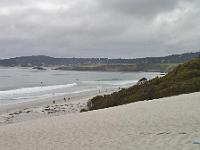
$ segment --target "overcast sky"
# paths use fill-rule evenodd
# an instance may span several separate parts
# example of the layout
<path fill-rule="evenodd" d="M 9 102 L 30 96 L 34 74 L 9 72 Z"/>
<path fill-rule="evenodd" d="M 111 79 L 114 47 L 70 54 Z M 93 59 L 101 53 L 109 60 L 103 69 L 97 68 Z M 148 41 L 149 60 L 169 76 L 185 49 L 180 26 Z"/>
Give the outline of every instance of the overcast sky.
<path fill-rule="evenodd" d="M 57 57 L 99 57 L 122 58 L 130 58 L 152 56 L 161 56 L 178 53 L 199 51 L 200 47 L 200 0 L 0 0 L 0 58 L 5 58 L 26 55 L 37 55 L 42 54 Z"/>

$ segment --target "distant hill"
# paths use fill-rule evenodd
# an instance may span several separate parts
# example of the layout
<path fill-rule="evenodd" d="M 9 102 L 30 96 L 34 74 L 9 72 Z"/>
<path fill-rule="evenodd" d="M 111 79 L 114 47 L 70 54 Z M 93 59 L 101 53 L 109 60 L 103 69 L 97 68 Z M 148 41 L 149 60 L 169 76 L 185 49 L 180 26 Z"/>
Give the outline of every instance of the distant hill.
<path fill-rule="evenodd" d="M 148 57 L 144 58 L 128 59 L 119 59 L 97 58 L 57 58 L 46 56 L 41 55 L 35 56 L 26 56 L 0 60 L 0 66 L 11 67 L 19 66 L 24 67 L 32 67 L 36 66 L 47 67 L 57 67 L 57 69 L 62 70 L 71 70 L 92 71 L 150 71 L 167 72 L 171 70 L 176 66 L 179 64 L 189 60 L 200 55 L 200 51 L 195 53 L 187 53 L 179 55 L 172 55 L 164 57 Z"/>
<path fill-rule="evenodd" d="M 41 55 L 37 55 L 39 56 L 26 56 L 13 58 L 0 60 L 0 66 L 6 66 L 13 67 L 18 66 L 27 67 L 42 66 L 47 67 L 56 66 L 69 65 L 86 64 L 91 64 L 102 63 L 106 62 L 104 58 L 57 58 Z"/>
<path fill-rule="evenodd" d="M 138 101 L 149 100 L 176 95 L 200 91 L 200 57 L 199 57 L 178 66 L 172 71 L 163 77 L 160 78 L 158 77 L 148 81 L 143 80 L 143 82 L 138 83 L 138 84 L 127 89 L 123 89 L 110 95 L 98 96 L 95 97 L 88 102 L 88 104 L 89 110 L 93 110 L 105 108 L 120 105 Z"/>

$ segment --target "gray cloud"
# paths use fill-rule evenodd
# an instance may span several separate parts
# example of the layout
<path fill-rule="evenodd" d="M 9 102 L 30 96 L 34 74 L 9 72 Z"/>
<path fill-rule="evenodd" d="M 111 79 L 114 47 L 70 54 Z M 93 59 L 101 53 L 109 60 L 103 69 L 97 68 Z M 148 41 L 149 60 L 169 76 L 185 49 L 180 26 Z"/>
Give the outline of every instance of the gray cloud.
<path fill-rule="evenodd" d="M 116 13 L 121 13 L 130 14 L 131 16 L 144 17 L 153 17 L 158 14 L 163 12 L 167 12 L 173 10 L 178 6 L 181 1 L 181 0 L 142 0 L 108 0 L 110 1 L 105 0 L 101 0 L 100 3 L 102 4 L 102 8 L 107 8 L 108 11 L 113 11 Z"/>
<path fill-rule="evenodd" d="M 37 0 L 16 0 L 14 1 L 0 0 L 0 26 L 1 30 L 0 39 L 0 57 L 10 57 L 22 55 L 33 55 L 42 54 L 60 57 L 112 57 L 116 58 L 123 57 L 130 57 L 157 56 L 190 51 L 195 51 L 199 50 L 199 45 L 200 33 L 198 32 L 200 28 L 200 3 L 196 0 L 147 0 L 108 0 L 72 0 L 45 0 L 41 1 Z"/>

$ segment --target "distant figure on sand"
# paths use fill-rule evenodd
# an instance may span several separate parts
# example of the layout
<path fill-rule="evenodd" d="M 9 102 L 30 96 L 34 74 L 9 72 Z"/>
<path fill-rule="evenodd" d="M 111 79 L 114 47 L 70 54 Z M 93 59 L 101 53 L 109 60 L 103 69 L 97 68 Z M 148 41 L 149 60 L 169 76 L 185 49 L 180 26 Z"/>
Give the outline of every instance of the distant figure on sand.
<path fill-rule="evenodd" d="M 70 99 L 72 98 L 68 98 L 68 102 Z"/>
<path fill-rule="evenodd" d="M 66 98 L 64 96 L 64 100 L 66 103 Z"/>
<path fill-rule="evenodd" d="M 55 93 L 52 93 L 53 99 L 53 104 L 55 104 Z"/>

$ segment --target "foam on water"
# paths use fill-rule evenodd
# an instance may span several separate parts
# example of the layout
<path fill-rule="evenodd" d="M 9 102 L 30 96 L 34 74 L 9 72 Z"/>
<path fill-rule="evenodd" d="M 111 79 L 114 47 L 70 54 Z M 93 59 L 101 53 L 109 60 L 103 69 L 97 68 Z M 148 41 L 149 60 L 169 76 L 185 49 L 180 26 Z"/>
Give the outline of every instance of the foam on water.
<path fill-rule="evenodd" d="M 92 84 L 105 85 L 121 86 L 123 85 L 134 84 L 138 82 L 138 80 L 110 80 L 112 81 L 106 80 L 99 80 L 97 81 L 82 81 L 82 83 Z"/>
<path fill-rule="evenodd" d="M 4 91 L 0 91 L 0 97 L 5 96 L 12 95 L 25 94 L 36 93 L 49 91 L 54 90 L 62 89 L 71 87 L 76 86 L 77 86 L 77 83 L 70 83 L 72 84 L 61 85 L 45 86 L 35 87 L 23 88 L 11 90 Z"/>
<path fill-rule="evenodd" d="M 71 92 L 56 93 L 53 95 L 49 93 L 49 94 L 36 95 L 38 96 L 34 95 L 36 96 L 25 96 L 12 98 L 8 100 L 5 101 L 5 104 L 2 100 L 1 102 L 1 105 L 9 105 L 18 104 L 26 102 L 38 101 L 51 98 L 54 97 L 59 97 L 64 96 L 70 94 L 78 94 L 88 92 L 96 91 L 98 88 L 93 88 L 88 89 L 78 90 Z"/>

